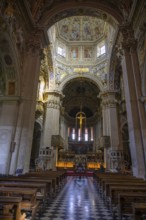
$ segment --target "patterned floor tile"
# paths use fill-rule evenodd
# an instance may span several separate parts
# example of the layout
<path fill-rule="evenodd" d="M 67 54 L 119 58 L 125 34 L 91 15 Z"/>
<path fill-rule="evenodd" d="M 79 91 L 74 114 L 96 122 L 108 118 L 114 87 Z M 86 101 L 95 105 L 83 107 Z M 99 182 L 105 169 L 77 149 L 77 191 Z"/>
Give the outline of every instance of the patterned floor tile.
<path fill-rule="evenodd" d="M 98 192 L 97 186 L 94 181 L 92 177 L 89 177 L 80 179 L 77 177 L 68 177 L 66 185 L 63 188 L 53 201 L 51 201 L 46 209 L 42 215 L 36 216 L 36 220 L 118 220 L 118 218 L 116 214 L 115 213 L 114 219 L 110 211 L 105 205 Z M 130 220 L 130 218 L 124 216 L 123 220 Z"/>

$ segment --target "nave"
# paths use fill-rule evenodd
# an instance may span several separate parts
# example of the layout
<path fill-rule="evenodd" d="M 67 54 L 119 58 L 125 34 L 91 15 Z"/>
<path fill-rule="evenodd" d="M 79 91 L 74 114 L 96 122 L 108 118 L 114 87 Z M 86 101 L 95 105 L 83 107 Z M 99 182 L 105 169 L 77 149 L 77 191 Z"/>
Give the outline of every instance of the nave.
<path fill-rule="evenodd" d="M 44 214 L 38 215 L 37 214 L 36 220 L 114 220 L 118 219 L 117 215 L 115 215 L 113 219 L 112 213 L 105 205 L 99 194 L 98 190 L 97 185 L 92 177 L 81 177 L 81 179 L 78 177 L 67 177 L 67 181 L 63 188 L 55 198 L 48 203 L 47 207 L 43 213 Z M 128 216 L 124 216 L 122 220 L 129 220 Z"/>

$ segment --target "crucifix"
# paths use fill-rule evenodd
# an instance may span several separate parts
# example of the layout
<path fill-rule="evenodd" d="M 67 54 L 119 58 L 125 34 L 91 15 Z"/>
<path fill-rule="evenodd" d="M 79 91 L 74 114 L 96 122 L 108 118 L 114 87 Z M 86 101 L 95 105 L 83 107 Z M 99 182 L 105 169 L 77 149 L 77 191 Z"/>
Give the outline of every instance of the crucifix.
<path fill-rule="evenodd" d="M 83 112 L 78 112 L 77 115 L 77 119 L 79 119 L 80 130 L 82 130 L 82 128 L 83 120 L 86 119 L 85 113 Z"/>

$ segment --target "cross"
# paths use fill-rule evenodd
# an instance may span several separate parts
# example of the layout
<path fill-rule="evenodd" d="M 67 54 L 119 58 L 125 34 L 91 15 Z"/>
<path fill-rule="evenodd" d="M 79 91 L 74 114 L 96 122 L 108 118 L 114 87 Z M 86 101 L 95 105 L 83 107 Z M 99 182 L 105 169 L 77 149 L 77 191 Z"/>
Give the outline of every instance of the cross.
<path fill-rule="evenodd" d="M 80 112 L 78 117 L 76 118 L 79 119 L 80 129 L 82 128 L 82 124 L 83 120 L 87 117 L 83 116 L 83 114 L 84 113 Z"/>

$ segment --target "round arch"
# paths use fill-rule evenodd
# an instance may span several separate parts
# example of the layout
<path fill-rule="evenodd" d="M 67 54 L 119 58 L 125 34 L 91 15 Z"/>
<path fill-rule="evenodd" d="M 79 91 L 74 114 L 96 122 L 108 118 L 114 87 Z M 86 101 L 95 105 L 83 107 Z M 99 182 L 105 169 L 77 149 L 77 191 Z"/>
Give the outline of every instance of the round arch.
<path fill-rule="evenodd" d="M 67 17 L 81 15 L 94 16 L 99 17 L 99 15 L 102 11 L 105 16 L 107 15 L 105 14 L 111 15 L 113 19 L 114 20 L 118 23 L 121 24 L 123 20 L 122 12 L 120 10 L 118 6 L 118 5 L 110 3 L 104 2 L 105 1 L 99 2 L 92 1 L 87 0 L 83 6 L 83 1 L 76 1 L 70 0 L 72 1 L 61 3 L 62 2 L 58 2 L 56 5 L 52 5 L 50 10 L 48 9 L 43 15 L 39 22 L 40 25 L 44 25 L 48 28 L 50 27 L 58 21 L 62 19 Z"/>
<path fill-rule="evenodd" d="M 81 78 L 81 77 L 91 81 L 98 87 L 101 92 L 104 91 L 104 88 L 101 82 L 98 78 L 96 78 L 93 76 L 86 73 L 85 73 L 81 76 L 80 76 L 77 74 L 76 74 L 69 76 L 66 77 L 59 86 L 59 88 L 58 88 L 61 93 L 66 85 L 67 84 L 72 80 L 79 78 Z"/>

